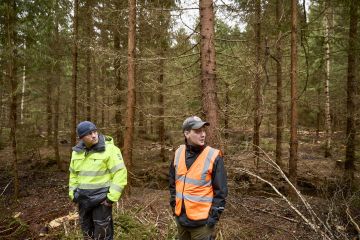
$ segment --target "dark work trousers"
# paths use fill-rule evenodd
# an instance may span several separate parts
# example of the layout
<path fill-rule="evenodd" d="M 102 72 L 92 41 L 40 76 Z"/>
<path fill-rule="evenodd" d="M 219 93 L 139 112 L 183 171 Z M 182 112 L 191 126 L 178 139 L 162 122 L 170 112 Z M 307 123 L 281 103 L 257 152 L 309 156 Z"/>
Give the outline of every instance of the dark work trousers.
<path fill-rule="evenodd" d="M 99 240 L 113 240 L 113 235 L 114 231 L 113 228 L 112 211 L 112 207 L 110 207 L 100 204 L 96 206 L 91 208 L 87 208 L 81 207 L 81 203 L 79 206 L 79 210 L 80 222 L 82 230 L 84 237 L 84 239 L 88 240 L 92 239 Z"/>
<path fill-rule="evenodd" d="M 215 226 L 211 226 L 205 225 L 197 227 L 187 227 L 181 226 L 177 219 L 176 218 L 176 222 L 178 231 L 178 239 L 181 240 L 211 240 L 215 239 L 213 235 L 215 231 Z"/>

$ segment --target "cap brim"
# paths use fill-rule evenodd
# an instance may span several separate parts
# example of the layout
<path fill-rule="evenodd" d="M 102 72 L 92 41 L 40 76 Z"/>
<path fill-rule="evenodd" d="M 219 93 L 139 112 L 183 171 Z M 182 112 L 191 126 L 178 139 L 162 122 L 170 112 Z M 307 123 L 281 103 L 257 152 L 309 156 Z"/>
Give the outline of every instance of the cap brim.
<path fill-rule="evenodd" d="M 200 122 L 195 124 L 190 128 L 193 129 L 199 129 L 204 126 L 208 126 L 211 125 L 207 122 Z"/>

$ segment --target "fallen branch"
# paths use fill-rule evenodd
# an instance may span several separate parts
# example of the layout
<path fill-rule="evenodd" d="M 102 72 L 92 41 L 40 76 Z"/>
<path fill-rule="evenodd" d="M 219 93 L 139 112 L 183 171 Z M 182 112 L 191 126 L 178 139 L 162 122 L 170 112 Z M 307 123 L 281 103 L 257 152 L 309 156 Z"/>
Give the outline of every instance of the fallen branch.
<path fill-rule="evenodd" d="M 281 194 L 278 190 L 272 183 L 268 181 L 246 169 L 240 168 L 239 169 L 239 170 L 248 174 L 258 179 L 263 182 L 267 183 L 293 210 L 300 216 L 307 225 L 317 233 L 321 235 L 323 238 L 324 239 L 330 240 L 334 239 L 325 232 L 321 230 L 319 226 L 318 226 L 313 222 L 312 222 L 303 215 L 282 193 Z"/>
<path fill-rule="evenodd" d="M 317 215 L 313 210 L 311 206 L 306 200 L 301 193 L 288 178 L 282 170 L 280 166 L 274 161 L 271 158 L 264 150 L 259 147 L 259 148 L 266 158 L 258 158 L 268 164 L 280 173 L 280 174 L 284 179 L 290 186 L 294 191 L 300 199 L 303 204 L 310 215 L 312 219 L 312 223 L 319 228 L 319 227 L 316 222 L 317 220 L 321 225 L 322 227 L 325 231 L 326 235 L 330 237 L 330 239 L 335 239 L 335 238 L 331 230 Z"/>
<path fill-rule="evenodd" d="M 276 217 L 284 219 L 288 221 L 296 223 L 301 223 L 298 220 L 294 219 L 279 215 L 275 213 L 274 213 L 258 208 L 245 206 L 241 205 L 245 208 L 249 208 L 253 210 L 262 212 Z"/>
<path fill-rule="evenodd" d="M 48 225 L 49 227 L 54 228 L 58 227 L 64 223 L 67 222 L 78 219 L 79 217 L 78 213 L 71 213 L 67 215 L 62 217 L 57 218 L 51 221 Z"/>
<path fill-rule="evenodd" d="M 0 195 L 1 196 L 2 196 L 12 181 L 12 178 L 7 185 L 6 185 L 4 189 Z"/>
<path fill-rule="evenodd" d="M 360 228 L 359 226 L 353 218 L 350 213 L 349 207 L 346 208 L 346 213 L 349 218 L 351 222 L 354 226 L 358 234 L 358 239 L 360 239 Z"/>

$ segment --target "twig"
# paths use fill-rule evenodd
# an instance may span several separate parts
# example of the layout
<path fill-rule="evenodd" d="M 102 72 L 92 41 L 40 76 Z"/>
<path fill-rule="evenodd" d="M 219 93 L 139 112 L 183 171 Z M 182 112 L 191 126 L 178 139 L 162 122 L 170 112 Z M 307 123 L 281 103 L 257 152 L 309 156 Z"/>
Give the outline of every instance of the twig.
<path fill-rule="evenodd" d="M 5 232 L 10 231 L 15 228 L 13 227 L 11 227 L 4 230 L 1 230 L 0 233 L 1 234 Z"/>
<path fill-rule="evenodd" d="M 299 223 L 299 221 L 294 219 L 279 215 L 265 210 L 259 208 L 244 206 L 242 206 L 246 208 L 247 207 L 253 210 L 259 211 L 265 213 L 270 214 L 270 215 L 285 219 L 286 220 L 291 221 L 289 222 Z"/>
<path fill-rule="evenodd" d="M 12 178 L 7 185 L 5 187 L 3 191 L 0 195 L 1 197 L 3 195 L 7 188 L 10 184 L 12 182 Z"/>
<path fill-rule="evenodd" d="M 152 200 L 152 201 L 142 208 L 139 209 L 135 212 L 138 213 L 139 213 L 139 212 L 144 210 L 150 206 L 151 204 L 157 200 L 158 200 L 159 196 L 158 196 L 156 197 Z"/>
<path fill-rule="evenodd" d="M 346 213 L 349 218 L 351 222 L 354 226 L 358 234 L 358 238 L 360 239 L 360 228 L 358 224 L 356 222 L 352 217 L 350 213 L 349 207 L 346 208 Z"/>

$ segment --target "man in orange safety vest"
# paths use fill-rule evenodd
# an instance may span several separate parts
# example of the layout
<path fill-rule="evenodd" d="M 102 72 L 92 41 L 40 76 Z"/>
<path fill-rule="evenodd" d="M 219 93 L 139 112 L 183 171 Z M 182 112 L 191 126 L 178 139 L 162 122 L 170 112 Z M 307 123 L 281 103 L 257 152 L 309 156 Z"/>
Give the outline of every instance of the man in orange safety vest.
<path fill-rule="evenodd" d="M 206 145 L 205 140 L 206 136 L 205 127 L 210 125 L 208 122 L 202 121 L 198 116 L 190 116 L 183 123 L 182 129 L 185 137 L 185 144 L 180 146 L 176 151 L 174 159 L 170 165 L 169 181 L 170 199 L 170 204 L 174 213 L 180 240 L 211 240 L 214 233 L 215 225 L 219 219 L 221 214 L 224 210 L 227 193 L 227 177 L 223 157 L 221 151 Z"/>

